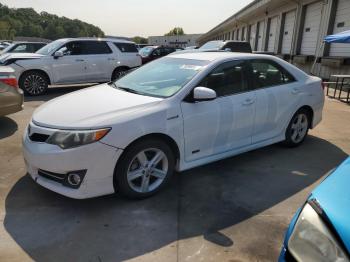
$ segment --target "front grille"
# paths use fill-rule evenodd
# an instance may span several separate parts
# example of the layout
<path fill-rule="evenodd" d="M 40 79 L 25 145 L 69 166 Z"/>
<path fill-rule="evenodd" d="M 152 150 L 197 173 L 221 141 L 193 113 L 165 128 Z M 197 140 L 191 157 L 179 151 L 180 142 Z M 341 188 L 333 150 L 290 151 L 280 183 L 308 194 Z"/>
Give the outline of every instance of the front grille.
<path fill-rule="evenodd" d="M 62 174 L 56 173 L 51 172 L 39 169 L 38 171 L 38 175 L 39 175 L 45 178 L 61 183 L 65 180 L 66 176 L 66 174 Z"/>
<path fill-rule="evenodd" d="M 49 135 L 37 133 L 33 133 L 33 134 L 29 136 L 30 140 L 34 142 L 46 142 L 46 141 L 49 137 Z"/>

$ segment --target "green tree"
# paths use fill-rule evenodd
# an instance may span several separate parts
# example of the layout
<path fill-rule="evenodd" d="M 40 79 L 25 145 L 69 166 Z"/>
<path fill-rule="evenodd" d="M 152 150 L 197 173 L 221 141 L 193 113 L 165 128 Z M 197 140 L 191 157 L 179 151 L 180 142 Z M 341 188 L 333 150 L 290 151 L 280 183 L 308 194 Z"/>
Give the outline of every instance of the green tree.
<path fill-rule="evenodd" d="M 20 36 L 41 37 L 53 40 L 64 37 L 77 37 L 81 36 L 94 37 L 103 37 L 104 33 L 100 28 L 77 19 L 73 20 L 65 17 L 61 17 L 45 12 L 38 13 L 32 8 L 10 8 L 0 3 L 0 39 L 11 39 L 16 36 Z"/>
<path fill-rule="evenodd" d="M 176 27 L 174 28 L 164 35 L 167 36 L 182 35 L 184 35 L 185 34 L 183 28 L 179 27 Z"/>
<path fill-rule="evenodd" d="M 146 44 L 148 43 L 148 39 L 143 37 L 138 36 L 134 36 L 136 37 L 133 37 L 132 41 L 138 44 Z"/>

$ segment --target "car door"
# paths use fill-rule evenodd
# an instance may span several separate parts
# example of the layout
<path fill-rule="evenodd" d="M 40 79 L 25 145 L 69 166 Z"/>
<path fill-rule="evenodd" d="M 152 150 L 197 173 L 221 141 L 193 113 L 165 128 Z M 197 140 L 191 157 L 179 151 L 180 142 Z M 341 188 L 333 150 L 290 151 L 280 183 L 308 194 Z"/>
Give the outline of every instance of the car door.
<path fill-rule="evenodd" d="M 256 114 L 252 142 L 257 143 L 280 136 L 284 131 L 292 116 L 298 108 L 300 99 L 297 98 L 300 94 L 298 87 L 299 84 L 291 74 L 279 64 L 269 59 L 257 59 L 249 61 L 251 75 L 250 80 L 252 89 L 256 89 Z"/>
<path fill-rule="evenodd" d="M 115 46 L 115 49 L 117 49 L 119 60 L 122 64 L 131 68 L 136 67 L 141 65 L 141 58 L 138 52 L 136 45 L 133 43 L 114 42 L 110 42 L 110 44 Z"/>
<path fill-rule="evenodd" d="M 111 81 L 112 72 L 117 65 L 117 57 L 113 53 L 111 49 L 108 44 L 104 41 L 94 41 L 88 40 L 90 41 L 84 41 L 82 45 L 82 54 L 84 55 L 86 71 L 85 74 L 85 78 L 87 82 Z"/>
<path fill-rule="evenodd" d="M 193 102 L 187 102 L 186 100 L 181 103 L 184 125 L 185 161 L 191 161 L 232 150 L 250 145 L 251 143 L 255 111 L 255 91 L 249 91 L 248 87 L 245 63 L 244 61 L 230 61 L 220 65 L 204 78 L 198 86 L 202 86 L 210 88 L 216 91 L 217 95 L 216 99 L 211 101 Z"/>
<path fill-rule="evenodd" d="M 51 56 L 46 59 L 48 59 L 47 63 L 51 65 L 54 82 L 58 84 L 71 83 L 77 83 L 86 82 L 86 56 L 82 52 L 83 45 L 83 41 L 71 41 L 61 47 L 56 51 L 61 51 L 64 55 L 61 57 L 57 57 Z"/>

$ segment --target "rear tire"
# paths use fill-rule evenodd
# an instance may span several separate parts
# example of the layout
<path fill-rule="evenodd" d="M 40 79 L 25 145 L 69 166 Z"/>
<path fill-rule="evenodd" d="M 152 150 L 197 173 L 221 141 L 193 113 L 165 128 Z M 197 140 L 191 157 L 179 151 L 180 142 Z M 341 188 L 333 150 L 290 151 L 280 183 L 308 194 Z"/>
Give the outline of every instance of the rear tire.
<path fill-rule="evenodd" d="M 23 91 L 26 95 L 33 96 L 38 96 L 43 94 L 47 92 L 49 81 L 47 77 L 44 73 L 37 71 L 31 71 L 23 73 L 19 80 L 19 86 Z"/>
<path fill-rule="evenodd" d="M 111 77 L 111 81 L 114 81 L 125 75 L 128 70 L 129 69 L 123 68 L 116 68 L 113 72 Z"/>
<path fill-rule="evenodd" d="M 290 122 L 286 131 L 286 140 L 284 141 L 284 145 L 288 147 L 296 147 L 302 144 L 304 141 L 308 133 L 310 126 L 310 115 L 309 111 L 304 109 L 301 109 L 295 113 Z"/>
<path fill-rule="evenodd" d="M 114 183 L 115 191 L 128 198 L 135 199 L 141 199 L 149 197 L 161 190 L 168 182 L 174 172 L 175 160 L 174 154 L 169 146 L 161 140 L 157 139 L 147 139 L 135 143 L 128 147 L 118 161 L 114 176 Z"/>

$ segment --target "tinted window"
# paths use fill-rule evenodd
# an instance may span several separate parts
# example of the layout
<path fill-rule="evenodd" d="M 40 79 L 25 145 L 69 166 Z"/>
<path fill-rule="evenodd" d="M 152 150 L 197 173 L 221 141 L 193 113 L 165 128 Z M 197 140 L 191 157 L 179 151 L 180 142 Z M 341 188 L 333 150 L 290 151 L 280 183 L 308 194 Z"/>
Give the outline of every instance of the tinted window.
<path fill-rule="evenodd" d="M 137 53 L 138 51 L 135 44 L 129 43 L 114 43 L 115 46 L 122 52 L 133 53 Z"/>
<path fill-rule="evenodd" d="M 107 54 L 112 53 L 112 52 L 107 43 L 103 41 L 84 41 L 83 44 L 82 50 L 82 54 L 86 55 L 101 54 Z"/>
<path fill-rule="evenodd" d="M 33 46 L 34 52 L 35 52 L 44 46 L 45 46 L 45 44 L 41 44 L 39 43 L 37 44 L 33 44 Z"/>
<path fill-rule="evenodd" d="M 260 88 L 279 85 L 290 83 L 295 81 L 295 78 L 281 66 L 274 62 L 269 60 L 253 60 L 249 63 L 251 63 L 254 85 L 256 88 Z"/>
<path fill-rule="evenodd" d="M 212 89 L 216 91 L 217 96 L 225 96 L 246 91 L 248 86 L 245 79 L 245 62 L 239 61 L 228 62 L 224 63 L 215 69 L 207 76 L 203 79 L 199 86 L 207 87 Z"/>
<path fill-rule="evenodd" d="M 80 55 L 82 54 L 83 46 L 83 42 L 79 41 L 74 41 L 66 44 L 59 49 L 59 51 L 64 52 L 62 53 L 66 56 L 71 55 Z"/>
<path fill-rule="evenodd" d="M 11 52 L 15 53 L 19 53 L 28 52 L 28 45 L 26 44 L 17 44 L 19 45 L 15 45 L 11 51 Z"/>
<path fill-rule="evenodd" d="M 226 49 L 227 48 L 231 49 L 232 52 L 238 52 L 251 53 L 252 51 L 249 43 L 243 42 L 230 42 L 226 44 L 225 44 L 222 49 Z"/>

